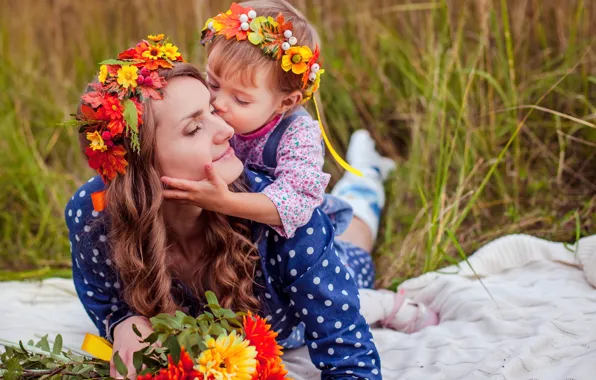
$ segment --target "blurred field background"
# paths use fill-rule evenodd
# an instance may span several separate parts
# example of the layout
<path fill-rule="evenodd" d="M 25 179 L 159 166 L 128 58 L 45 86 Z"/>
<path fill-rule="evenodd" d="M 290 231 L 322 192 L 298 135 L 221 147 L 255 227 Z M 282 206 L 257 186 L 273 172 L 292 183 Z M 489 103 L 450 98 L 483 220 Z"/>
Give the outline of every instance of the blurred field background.
<path fill-rule="evenodd" d="M 293 4 L 305 12 L 318 27 L 322 38 L 326 71 L 321 92 L 327 127 L 337 148 L 343 153 L 351 131 L 363 127 L 371 131 L 383 152 L 399 160 L 399 168 L 387 186 L 389 194 L 382 232 L 376 252 L 379 286 L 394 285 L 405 278 L 452 263 L 486 242 L 504 234 L 524 232 L 550 239 L 572 242 L 579 236 L 596 233 L 596 131 L 595 124 L 596 54 L 596 2 L 589 0 L 315 0 L 293 0 Z M 168 33 L 191 62 L 203 63 L 204 55 L 196 40 L 206 18 L 229 7 L 229 1 L 151 0 L 0 0 L 0 275 L 0 280 L 69 274 L 70 258 L 62 208 L 76 187 L 92 175 L 78 149 L 74 130 L 59 129 L 55 125 L 73 112 L 80 92 L 98 69 L 97 62 L 114 55 L 150 33 Z M 338 181 L 341 171 L 330 158 L 326 168 Z"/>

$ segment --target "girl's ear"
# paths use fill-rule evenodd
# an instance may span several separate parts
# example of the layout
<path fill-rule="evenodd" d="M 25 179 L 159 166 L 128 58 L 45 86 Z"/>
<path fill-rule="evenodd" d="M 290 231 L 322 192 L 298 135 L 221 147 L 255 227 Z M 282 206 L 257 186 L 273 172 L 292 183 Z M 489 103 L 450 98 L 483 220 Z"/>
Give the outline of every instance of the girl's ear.
<path fill-rule="evenodd" d="M 296 90 L 286 95 L 282 98 L 278 107 L 276 110 L 276 113 L 282 114 L 292 109 L 296 106 L 300 104 L 303 98 L 302 91 Z"/>

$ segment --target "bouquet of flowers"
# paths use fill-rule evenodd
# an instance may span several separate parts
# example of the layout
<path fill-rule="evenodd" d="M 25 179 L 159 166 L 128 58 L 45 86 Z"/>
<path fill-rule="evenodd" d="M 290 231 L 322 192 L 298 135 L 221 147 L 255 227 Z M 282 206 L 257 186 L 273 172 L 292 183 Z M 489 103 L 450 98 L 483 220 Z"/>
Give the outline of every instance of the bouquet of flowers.
<path fill-rule="evenodd" d="M 179 311 L 174 315 L 162 314 L 150 319 L 155 332 L 143 339 L 137 327 L 132 328 L 146 346 L 133 354 L 133 363 L 140 380 L 219 380 L 228 379 L 251 380 L 284 380 L 287 373 L 281 360 L 282 351 L 276 340 L 277 335 L 265 320 L 250 313 L 236 313 L 220 306 L 214 293 L 206 292 L 207 310 L 196 318 Z M 0 342 L 6 349 L 0 356 L 0 377 L 7 380 L 22 379 L 89 379 L 96 378 L 109 379 L 110 365 L 108 361 L 79 355 L 71 350 L 63 350 L 63 339 L 58 334 L 51 348 L 47 335 L 38 342 L 18 343 Z M 119 354 L 115 352 L 113 358 L 116 369 L 124 378 L 129 374 Z"/>

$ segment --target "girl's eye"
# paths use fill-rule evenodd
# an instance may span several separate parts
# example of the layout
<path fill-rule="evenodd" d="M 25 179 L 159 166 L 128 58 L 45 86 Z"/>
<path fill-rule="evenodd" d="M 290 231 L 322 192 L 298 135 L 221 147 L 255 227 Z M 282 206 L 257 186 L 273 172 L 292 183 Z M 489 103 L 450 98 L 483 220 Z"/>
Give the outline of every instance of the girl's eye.
<path fill-rule="evenodd" d="M 208 87 L 213 89 L 215 90 L 219 89 L 219 86 L 214 84 L 210 82 L 208 82 Z"/>
<path fill-rule="evenodd" d="M 235 98 L 236 102 L 240 104 L 241 105 L 248 105 L 249 103 L 250 102 L 243 101 L 236 97 Z"/>

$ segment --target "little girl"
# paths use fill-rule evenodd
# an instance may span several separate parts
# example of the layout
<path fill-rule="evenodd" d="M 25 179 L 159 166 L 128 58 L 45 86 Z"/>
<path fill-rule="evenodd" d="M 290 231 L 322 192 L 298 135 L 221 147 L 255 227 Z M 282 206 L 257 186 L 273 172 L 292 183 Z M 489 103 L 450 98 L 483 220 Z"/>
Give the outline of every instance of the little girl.
<path fill-rule="evenodd" d="M 243 194 L 230 192 L 226 186 L 214 186 L 214 181 L 204 181 L 195 193 L 195 203 L 210 210 L 267 224 L 282 236 L 288 238 L 292 237 L 297 229 L 309 221 L 315 208 L 322 204 L 330 176 L 323 171 L 324 149 L 319 122 L 312 119 L 302 106 L 318 89 L 323 70 L 319 59 L 318 36 L 312 25 L 295 9 L 284 1 L 258 0 L 232 5 L 229 11 L 208 20 L 201 41 L 208 49 L 207 76 L 215 110 L 236 132 L 232 144 L 235 153 L 245 165 L 268 173 L 275 181 L 261 193 Z"/>
<path fill-rule="evenodd" d="M 207 80 L 215 112 L 237 132 L 231 141 L 235 153 L 247 166 L 269 174 L 274 182 L 259 193 L 231 192 L 223 181 L 206 168 L 208 180 L 191 184 L 187 181 L 163 178 L 168 187 L 190 192 L 189 200 L 205 209 L 270 225 L 282 237 L 291 238 L 297 229 L 309 222 L 315 209 L 320 206 L 329 214 L 335 214 L 345 203 L 324 195 L 330 176 L 323 172 L 324 150 L 321 133 L 333 155 L 349 171 L 334 189 L 332 194 L 351 205 L 352 214 L 367 225 L 374 241 L 377 234 L 381 211 L 385 203 L 383 182 L 396 164 L 390 159 L 380 156 L 374 148 L 374 143 L 366 131 L 357 132 L 351 142 L 348 160 L 356 169 L 344 163 L 329 144 L 319 121 L 313 120 L 302 106 L 317 90 L 323 73 L 316 30 L 301 13 L 285 1 L 256 0 L 239 4 L 233 3 L 228 11 L 208 20 L 203 31 L 201 43 L 208 48 Z M 386 320 L 385 326 L 411 332 L 430 324 L 436 324 L 436 315 L 399 294 L 384 300 L 388 309 L 383 316 L 376 316 L 373 320 Z M 338 254 L 358 284 L 360 288 L 373 287 L 372 270 L 350 257 L 347 249 L 337 248 Z M 417 325 L 411 328 L 413 320 Z"/>

